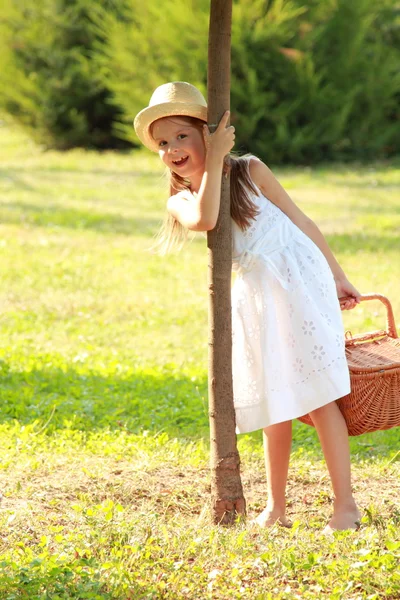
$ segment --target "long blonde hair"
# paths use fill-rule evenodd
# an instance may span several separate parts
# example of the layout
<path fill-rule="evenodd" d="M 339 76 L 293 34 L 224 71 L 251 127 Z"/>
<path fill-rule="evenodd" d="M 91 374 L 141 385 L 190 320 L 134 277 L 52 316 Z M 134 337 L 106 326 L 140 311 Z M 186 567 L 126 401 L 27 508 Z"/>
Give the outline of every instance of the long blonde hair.
<path fill-rule="evenodd" d="M 251 193 L 258 195 L 258 190 L 250 177 L 249 166 L 251 155 L 238 156 L 231 153 L 225 158 L 225 169 L 229 171 L 230 181 L 230 190 L 231 202 L 230 209 L 231 217 L 242 230 L 246 230 L 259 212 L 258 208 L 251 198 Z M 156 237 L 156 241 L 153 250 L 159 254 L 164 255 L 174 250 L 180 250 L 187 239 L 188 231 L 174 216 L 167 212 L 162 225 Z M 191 191 L 190 182 L 169 169 L 168 170 L 170 197 L 183 190 Z M 186 120 L 201 131 L 204 123 L 198 119 L 190 117 L 179 117 Z"/>

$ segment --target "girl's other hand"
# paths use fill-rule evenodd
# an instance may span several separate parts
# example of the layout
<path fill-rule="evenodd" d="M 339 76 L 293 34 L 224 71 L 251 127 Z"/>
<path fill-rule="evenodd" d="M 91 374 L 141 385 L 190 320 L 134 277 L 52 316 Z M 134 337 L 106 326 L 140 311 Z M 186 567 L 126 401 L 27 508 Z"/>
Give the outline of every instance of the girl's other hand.
<path fill-rule="evenodd" d="M 218 126 L 214 133 L 210 133 L 207 125 L 203 125 L 203 134 L 207 155 L 211 155 L 213 159 L 222 159 L 230 152 L 234 145 L 235 139 L 235 128 L 231 126 L 226 127 L 230 116 L 230 112 L 226 111 L 222 117 Z"/>
<path fill-rule="evenodd" d="M 337 291 L 338 296 L 341 310 L 349 310 L 353 309 L 356 305 L 360 303 L 360 299 L 361 295 L 355 287 L 345 278 L 340 280 L 335 280 Z M 345 300 L 341 300 L 346 297 L 349 297 Z"/>

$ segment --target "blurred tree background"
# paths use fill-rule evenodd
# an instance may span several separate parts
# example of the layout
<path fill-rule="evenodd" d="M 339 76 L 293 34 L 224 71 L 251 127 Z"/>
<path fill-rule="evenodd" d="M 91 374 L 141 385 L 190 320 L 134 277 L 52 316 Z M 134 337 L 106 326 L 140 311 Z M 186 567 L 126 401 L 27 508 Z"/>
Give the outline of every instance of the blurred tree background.
<path fill-rule="evenodd" d="M 107 42 L 107 35 L 99 25 L 103 17 L 112 15 L 117 20 L 124 18 L 125 5 L 122 0 L 12 0 L 0 0 L 0 54 L 2 58 L 2 66 L 0 76 L 0 107 L 10 114 L 29 131 L 35 139 L 47 147 L 65 149 L 77 146 L 103 148 L 127 146 L 127 142 L 114 134 L 114 123 L 123 117 L 123 108 L 114 100 L 112 90 L 97 69 L 94 59 L 96 54 Z"/>
<path fill-rule="evenodd" d="M 237 149 L 250 150 L 268 162 L 305 164 L 329 160 L 366 160 L 393 156 L 400 151 L 400 0 L 304 0 L 234 0 L 232 40 L 232 118 L 237 128 Z M 119 148 L 138 144 L 131 124 L 135 114 L 146 105 L 155 86 L 167 81 L 186 80 L 206 91 L 207 44 L 209 0 L 176 0 L 170 3 L 154 0 L 0 0 L 0 50 L 2 58 L 0 77 L 0 108 L 28 129 L 44 146 L 64 149 L 72 147 Z"/>

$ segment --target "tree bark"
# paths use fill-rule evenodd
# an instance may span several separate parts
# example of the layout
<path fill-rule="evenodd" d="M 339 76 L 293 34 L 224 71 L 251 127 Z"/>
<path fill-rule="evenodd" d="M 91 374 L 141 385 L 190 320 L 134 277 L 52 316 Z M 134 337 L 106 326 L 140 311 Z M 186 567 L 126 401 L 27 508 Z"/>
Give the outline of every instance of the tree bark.
<path fill-rule="evenodd" d="M 209 264 L 208 273 L 209 295 L 209 407 L 211 454 L 211 490 L 212 514 L 214 523 L 228 524 L 233 522 L 238 514 L 245 514 L 246 507 L 240 476 L 240 459 L 236 444 L 235 423 L 235 415 L 233 401 L 232 368 L 231 290 L 232 250 L 232 239 L 230 209 L 230 192 L 229 177 L 223 176 L 219 217 L 215 229 L 208 233 L 208 254 Z M 208 57 L 208 123 L 210 131 L 214 130 L 224 112 L 230 108 L 230 67 L 232 0 L 211 0 Z"/>

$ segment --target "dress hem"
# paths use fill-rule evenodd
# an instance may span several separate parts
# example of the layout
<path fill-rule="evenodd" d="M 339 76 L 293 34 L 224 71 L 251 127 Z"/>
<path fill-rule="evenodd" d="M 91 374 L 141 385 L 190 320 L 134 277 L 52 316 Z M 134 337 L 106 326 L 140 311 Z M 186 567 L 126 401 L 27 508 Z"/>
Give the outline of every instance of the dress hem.
<path fill-rule="evenodd" d="M 237 421 L 241 421 L 241 424 L 236 424 L 236 433 L 239 434 L 249 433 L 263 429 L 266 427 L 287 421 L 291 421 L 303 416 L 316 409 L 336 401 L 350 393 L 350 386 L 349 383 L 343 391 L 334 394 L 335 397 L 327 400 L 326 397 L 318 403 L 311 401 L 308 409 L 303 407 L 296 411 L 286 418 L 280 418 L 276 417 L 271 419 L 265 413 L 266 406 L 261 402 L 256 405 L 250 405 L 246 407 L 235 408 Z M 244 418 L 238 418 L 239 411 L 248 413 L 249 410 L 253 411 L 251 415 L 246 414 L 246 416 L 242 413 Z"/>

